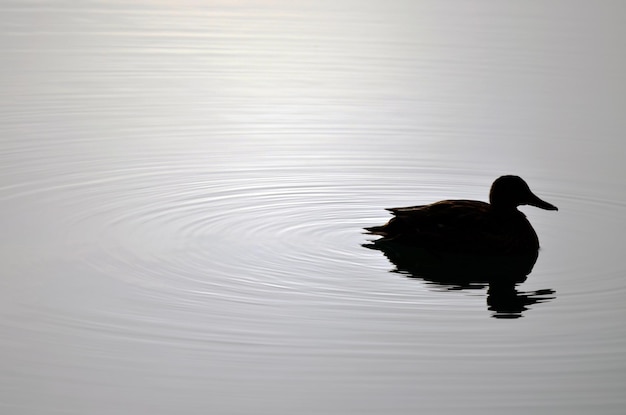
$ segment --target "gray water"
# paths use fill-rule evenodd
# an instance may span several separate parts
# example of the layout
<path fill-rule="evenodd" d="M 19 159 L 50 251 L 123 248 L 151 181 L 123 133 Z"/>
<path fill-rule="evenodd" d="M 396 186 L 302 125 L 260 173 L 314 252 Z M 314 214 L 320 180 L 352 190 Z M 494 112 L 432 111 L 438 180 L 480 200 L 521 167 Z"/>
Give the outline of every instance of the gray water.
<path fill-rule="evenodd" d="M 143 2 L 2 2 L 0 33 L 0 192 L 2 277 L 0 281 L 0 407 L 5 414 L 527 414 L 622 414 L 626 403 L 626 267 L 622 261 L 626 230 L 625 134 L 626 74 L 624 4 L 617 2 L 527 1 L 276 1 L 208 2 L 151 0 Z M 489 306 L 486 287 L 458 287 L 407 277 L 379 252 L 367 249 L 361 227 L 381 224 L 389 218 L 383 208 L 433 202 L 447 197 L 486 200 L 490 183 L 501 174 L 520 174 L 540 197 L 560 207 L 558 213 L 523 207 L 543 246 L 532 274 L 515 288 L 517 297 L 533 301 L 506 316 Z"/>

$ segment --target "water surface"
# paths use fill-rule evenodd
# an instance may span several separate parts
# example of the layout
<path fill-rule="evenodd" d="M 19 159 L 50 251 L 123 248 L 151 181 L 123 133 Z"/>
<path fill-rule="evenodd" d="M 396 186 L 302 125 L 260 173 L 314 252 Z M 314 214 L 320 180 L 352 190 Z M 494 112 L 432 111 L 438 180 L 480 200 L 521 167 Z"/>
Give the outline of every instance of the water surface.
<path fill-rule="evenodd" d="M 4 65 L 0 68 L 1 147 L 0 208 L 2 212 L 0 318 L 3 335 L 0 405 L 8 413 L 173 413 L 334 413 L 619 414 L 626 403 L 625 267 L 621 261 L 625 230 L 624 136 L 625 64 L 621 5 L 611 2 L 580 3 L 408 2 L 170 2 L 154 0 L 132 5 L 114 2 L 3 3 L 0 42 Z M 366 249 L 362 228 L 387 221 L 386 207 L 428 203 L 445 198 L 486 199 L 490 183 L 501 174 L 520 174 L 540 197 L 560 207 L 558 213 L 523 207 L 543 246 L 531 275 L 514 289 L 523 306 L 505 315 L 495 310 L 487 286 L 462 287 L 409 277 L 379 252 Z"/>

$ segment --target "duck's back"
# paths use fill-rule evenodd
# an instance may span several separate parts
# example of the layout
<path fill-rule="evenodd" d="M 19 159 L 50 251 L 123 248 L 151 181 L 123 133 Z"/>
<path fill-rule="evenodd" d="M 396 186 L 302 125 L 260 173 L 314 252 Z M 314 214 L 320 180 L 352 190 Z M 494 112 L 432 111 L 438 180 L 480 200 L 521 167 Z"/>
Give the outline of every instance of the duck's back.
<path fill-rule="evenodd" d="M 465 200 L 445 200 L 433 204 L 389 209 L 395 216 L 386 225 L 366 229 L 372 234 L 381 235 L 386 240 L 391 240 L 414 244 L 433 249 L 456 252 L 502 254 L 537 250 L 539 246 L 536 234 L 523 214 L 515 209 L 505 212 L 494 210 L 490 204 L 481 201 Z"/>

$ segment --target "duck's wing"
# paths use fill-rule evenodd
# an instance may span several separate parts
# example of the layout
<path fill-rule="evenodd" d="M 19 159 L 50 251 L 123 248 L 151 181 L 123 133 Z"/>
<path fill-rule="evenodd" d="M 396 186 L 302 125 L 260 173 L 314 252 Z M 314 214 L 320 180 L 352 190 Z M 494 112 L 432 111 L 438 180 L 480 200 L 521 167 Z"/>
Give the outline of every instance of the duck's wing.
<path fill-rule="evenodd" d="M 404 212 L 418 211 L 432 205 L 417 205 L 415 206 L 404 207 L 388 208 L 384 209 L 388 211 L 389 211 L 395 214 L 399 213 Z"/>
<path fill-rule="evenodd" d="M 443 238 L 447 234 L 465 234 L 484 227 L 484 221 L 490 209 L 490 205 L 484 202 L 467 200 L 446 200 L 427 205 L 393 208 L 386 209 L 395 215 L 387 224 L 366 229 L 372 234 L 379 235 L 387 238 L 404 237 L 418 238 L 433 234 Z"/>
<path fill-rule="evenodd" d="M 491 208 L 489 204 L 484 202 L 471 200 L 446 200 L 427 205 L 393 208 L 386 209 L 398 217 L 411 217 L 415 219 L 419 219 L 431 221 L 435 220 L 444 221 L 451 221 L 469 219 L 475 219 L 488 213 Z"/>
<path fill-rule="evenodd" d="M 481 227 L 491 208 L 490 205 L 484 202 L 469 200 L 445 200 L 428 205 L 403 208 L 396 208 L 391 211 L 396 217 L 407 224 L 411 224 L 414 230 L 425 232 L 431 230 L 441 232 L 446 230 L 460 230 L 465 229 L 470 230 L 474 227 Z"/>

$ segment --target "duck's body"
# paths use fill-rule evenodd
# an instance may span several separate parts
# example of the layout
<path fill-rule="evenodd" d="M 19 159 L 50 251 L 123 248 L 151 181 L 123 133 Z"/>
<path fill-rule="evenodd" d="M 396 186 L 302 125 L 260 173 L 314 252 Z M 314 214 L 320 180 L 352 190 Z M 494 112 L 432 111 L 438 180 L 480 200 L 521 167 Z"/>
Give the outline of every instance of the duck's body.
<path fill-rule="evenodd" d="M 414 245 L 435 250 L 460 253 L 497 255 L 504 254 L 521 254 L 537 251 L 539 247 L 538 237 L 524 214 L 517 210 L 517 206 L 526 204 L 549 210 L 557 210 L 556 207 L 540 199 L 532 193 L 525 182 L 517 176 L 502 176 L 493 183 L 490 194 L 490 203 L 470 200 L 446 200 L 427 205 L 387 209 L 395 215 L 387 224 L 365 229 L 371 234 L 382 236 L 381 242 L 392 241 Z"/>

